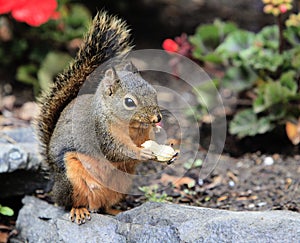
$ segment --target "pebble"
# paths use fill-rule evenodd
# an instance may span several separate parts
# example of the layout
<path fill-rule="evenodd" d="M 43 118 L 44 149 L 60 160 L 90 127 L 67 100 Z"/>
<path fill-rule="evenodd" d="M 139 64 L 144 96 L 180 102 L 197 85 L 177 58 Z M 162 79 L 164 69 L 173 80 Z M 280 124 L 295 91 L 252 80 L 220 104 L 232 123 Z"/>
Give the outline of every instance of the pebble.
<path fill-rule="evenodd" d="M 258 207 L 262 207 L 268 204 L 265 202 L 260 202 L 258 203 L 257 204 Z"/>
<path fill-rule="evenodd" d="M 204 180 L 200 178 L 198 180 L 198 184 L 199 186 L 203 186 L 204 182 Z"/>
<path fill-rule="evenodd" d="M 274 159 L 272 157 L 268 156 L 269 157 L 264 158 L 263 163 L 264 165 L 269 166 L 274 164 Z"/>
<path fill-rule="evenodd" d="M 249 210 L 250 209 L 255 208 L 255 204 L 252 203 L 248 205 Z"/>
<path fill-rule="evenodd" d="M 280 159 L 280 155 L 276 153 L 277 154 L 273 154 L 273 156 L 272 156 L 274 160 L 279 160 Z"/>
<path fill-rule="evenodd" d="M 234 187 L 235 186 L 235 182 L 232 180 L 231 179 L 228 183 L 228 184 L 230 187 Z"/>

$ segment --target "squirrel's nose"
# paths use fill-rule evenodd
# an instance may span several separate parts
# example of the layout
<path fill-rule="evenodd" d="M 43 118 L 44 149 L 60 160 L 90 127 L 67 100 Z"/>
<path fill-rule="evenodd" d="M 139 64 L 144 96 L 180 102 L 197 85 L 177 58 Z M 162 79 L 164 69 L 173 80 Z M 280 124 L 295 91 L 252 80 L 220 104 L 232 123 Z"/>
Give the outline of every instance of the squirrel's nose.
<path fill-rule="evenodd" d="M 153 123 L 157 123 L 161 121 L 162 117 L 160 113 L 156 115 L 155 115 L 151 118 L 151 122 Z"/>

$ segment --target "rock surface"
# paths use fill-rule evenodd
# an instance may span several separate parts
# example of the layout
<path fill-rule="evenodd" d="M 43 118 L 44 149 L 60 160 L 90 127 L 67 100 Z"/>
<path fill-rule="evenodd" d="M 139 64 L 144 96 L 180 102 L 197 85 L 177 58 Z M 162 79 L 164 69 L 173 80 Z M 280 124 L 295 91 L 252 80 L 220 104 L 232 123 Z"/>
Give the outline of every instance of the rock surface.
<path fill-rule="evenodd" d="M 23 200 L 24 205 L 19 214 L 17 222 L 17 228 L 19 232 L 18 238 L 23 241 L 32 242 L 146 242 L 255 242 L 300 242 L 300 214 L 288 211 L 244 212 L 233 212 L 229 211 L 194 207 L 172 204 L 148 203 L 129 211 L 122 213 L 115 217 L 98 214 L 92 214 L 92 220 L 87 222 L 83 225 L 79 226 L 73 223 L 68 220 L 68 214 L 62 209 L 49 204 L 36 198 L 27 196 Z M 17 242 L 17 239 L 12 239 L 12 242 Z"/>
<path fill-rule="evenodd" d="M 21 128 L 4 131 L 1 131 L 0 136 L 0 198 L 23 195 L 32 193 L 36 190 L 48 191 L 51 187 L 49 180 L 45 178 L 45 173 L 43 173 L 45 165 L 42 165 L 41 160 L 38 154 L 38 144 L 34 136 L 33 129 L 29 127 L 25 128 Z"/>
<path fill-rule="evenodd" d="M 0 140 L 0 173 L 10 173 L 21 169 L 32 170 L 37 170 L 40 166 L 40 158 L 37 157 L 38 151 L 38 145 L 36 140 L 34 137 L 33 129 L 29 127 L 27 128 L 22 128 L 9 130 L 5 131 L 1 131 Z"/>

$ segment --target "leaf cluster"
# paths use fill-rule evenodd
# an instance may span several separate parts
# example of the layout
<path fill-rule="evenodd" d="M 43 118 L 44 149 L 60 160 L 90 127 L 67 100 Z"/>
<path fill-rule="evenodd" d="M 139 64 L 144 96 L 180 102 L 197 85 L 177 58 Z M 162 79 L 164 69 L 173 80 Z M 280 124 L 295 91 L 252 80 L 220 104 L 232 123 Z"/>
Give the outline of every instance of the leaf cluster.
<path fill-rule="evenodd" d="M 167 202 L 172 200 L 172 198 L 168 196 L 165 192 L 160 193 L 159 191 L 158 193 L 158 185 L 154 185 L 152 186 L 147 186 L 139 187 L 139 190 L 143 192 L 147 200 L 147 201 L 156 202 Z"/>
<path fill-rule="evenodd" d="M 239 28 L 232 23 L 217 20 L 212 24 L 202 25 L 197 28 L 195 34 L 189 38 L 194 47 L 193 57 L 203 63 L 208 63 L 215 66 L 218 69 L 224 70 L 224 75 L 214 81 L 219 89 L 229 89 L 239 97 L 247 93 L 252 95 L 244 98 L 251 100 L 246 103 L 251 105 L 240 105 L 236 111 L 232 120 L 229 125 L 229 132 L 236 135 L 241 138 L 247 136 L 252 136 L 270 131 L 275 127 L 289 120 L 296 120 L 299 116 L 299 108 L 300 100 L 298 83 L 300 75 L 300 26 L 287 26 L 283 33 L 285 40 L 285 49 L 281 52 L 279 48 L 280 40 L 278 26 L 267 26 L 257 33 L 255 33 Z M 207 92 L 206 87 L 198 87 L 197 94 L 206 93 L 200 98 L 206 100 L 201 103 L 209 106 L 214 97 Z"/>

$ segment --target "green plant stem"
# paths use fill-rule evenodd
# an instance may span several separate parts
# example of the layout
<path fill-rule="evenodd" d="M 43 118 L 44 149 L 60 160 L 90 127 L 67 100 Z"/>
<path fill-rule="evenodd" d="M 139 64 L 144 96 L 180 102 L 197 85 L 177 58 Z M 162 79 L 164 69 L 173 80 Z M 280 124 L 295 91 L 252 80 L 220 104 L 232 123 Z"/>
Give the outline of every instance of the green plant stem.
<path fill-rule="evenodd" d="M 277 17 L 277 22 L 279 34 L 279 48 L 278 50 L 280 54 L 283 52 L 284 48 L 284 42 L 283 29 L 282 16 L 280 13 Z"/>

